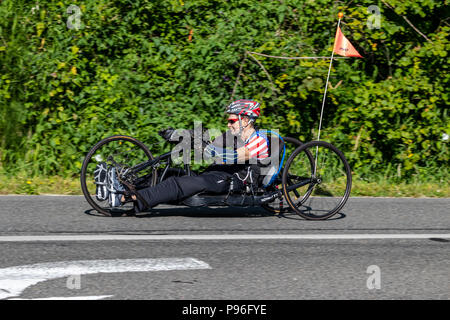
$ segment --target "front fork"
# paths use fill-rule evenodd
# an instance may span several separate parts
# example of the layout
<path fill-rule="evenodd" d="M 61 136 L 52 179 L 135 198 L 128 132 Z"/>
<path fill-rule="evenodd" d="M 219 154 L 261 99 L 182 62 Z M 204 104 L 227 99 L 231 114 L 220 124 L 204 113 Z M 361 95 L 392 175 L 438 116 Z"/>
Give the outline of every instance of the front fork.
<path fill-rule="evenodd" d="M 306 179 L 296 184 L 287 187 L 286 190 L 288 192 L 295 190 L 303 186 L 310 184 L 320 184 L 322 181 L 321 177 L 317 178 L 313 177 L 309 179 Z M 264 204 L 273 201 L 277 198 L 279 198 L 281 202 L 283 194 L 277 187 L 277 190 L 273 192 L 269 195 L 268 196 L 261 199 L 261 203 Z"/>

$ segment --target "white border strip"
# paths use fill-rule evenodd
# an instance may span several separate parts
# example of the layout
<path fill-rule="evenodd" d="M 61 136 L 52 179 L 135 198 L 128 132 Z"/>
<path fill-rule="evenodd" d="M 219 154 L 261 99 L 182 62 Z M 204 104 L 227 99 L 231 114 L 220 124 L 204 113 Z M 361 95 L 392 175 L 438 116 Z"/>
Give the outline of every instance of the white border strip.
<path fill-rule="evenodd" d="M 426 239 L 433 238 L 450 239 L 450 234 L 215 234 L 203 235 L 201 234 L 189 235 L 111 235 L 38 235 L 16 236 L 0 236 L 0 242 L 27 242 L 50 241 L 139 241 L 148 240 L 153 241 L 176 240 L 364 240 L 387 239 Z"/>
<path fill-rule="evenodd" d="M 113 295 L 104 295 L 102 296 L 83 296 L 63 297 L 58 297 L 38 298 L 33 298 L 29 299 L 23 298 L 11 298 L 7 300 L 100 300 L 108 298 L 113 297 Z"/>

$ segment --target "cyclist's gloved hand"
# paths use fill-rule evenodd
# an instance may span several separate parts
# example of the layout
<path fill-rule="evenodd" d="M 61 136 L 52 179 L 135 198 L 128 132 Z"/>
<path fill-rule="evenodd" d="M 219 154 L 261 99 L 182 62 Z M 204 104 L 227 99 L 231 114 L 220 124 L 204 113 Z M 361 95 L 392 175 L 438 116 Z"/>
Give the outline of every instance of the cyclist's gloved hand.
<path fill-rule="evenodd" d="M 159 135 L 169 142 L 178 142 L 183 138 L 193 139 L 193 130 L 179 129 L 174 129 L 170 126 L 169 128 L 159 131 Z"/>
<path fill-rule="evenodd" d="M 205 157 L 210 158 L 212 158 L 218 155 L 219 153 L 219 148 L 215 146 L 212 144 L 207 144 L 205 148 L 204 149 L 204 153 Z"/>
<path fill-rule="evenodd" d="M 220 157 L 224 163 L 237 163 L 238 156 L 236 151 L 215 146 L 212 144 L 208 144 L 205 150 L 204 154 L 206 158 Z"/>
<path fill-rule="evenodd" d="M 163 130 L 161 130 L 158 132 L 160 136 L 164 138 L 166 141 L 170 141 L 172 136 L 175 131 L 176 130 L 171 127 L 168 128 Z"/>

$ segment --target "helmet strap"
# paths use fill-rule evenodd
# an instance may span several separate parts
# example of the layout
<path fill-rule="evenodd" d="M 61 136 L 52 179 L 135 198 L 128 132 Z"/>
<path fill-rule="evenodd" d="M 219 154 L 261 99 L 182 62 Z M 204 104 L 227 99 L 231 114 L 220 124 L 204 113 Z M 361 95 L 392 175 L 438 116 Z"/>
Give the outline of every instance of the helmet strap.
<path fill-rule="evenodd" d="M 242 125 L 242 119 L 240 114 L 238 115 L 239 123 L 239 137 L 241 137 L 243 130 L 244 129 Z"/>
<path fill-rule="evenodd" d="M 244 129 L 250 124 L 250 121 L 247 125 L 243 126 L 242 125 L 242 120 L 241 115 L 238 115 L 239 121 L 239 137 L 241 137 Z"/>
<path fill-rule="evenodd" d="M 238 114 L 239 124 L 239 132 L 238 136 L 242 138 L 242 134 L 244 129 L 248 127 L 248 125 L 249 125 L 254 122 L 254 120 L 250 118 L 249 117 L 249 121 L 247 125 L 243 126 L 242 125 L 242 119 L 240 114 Z"/>

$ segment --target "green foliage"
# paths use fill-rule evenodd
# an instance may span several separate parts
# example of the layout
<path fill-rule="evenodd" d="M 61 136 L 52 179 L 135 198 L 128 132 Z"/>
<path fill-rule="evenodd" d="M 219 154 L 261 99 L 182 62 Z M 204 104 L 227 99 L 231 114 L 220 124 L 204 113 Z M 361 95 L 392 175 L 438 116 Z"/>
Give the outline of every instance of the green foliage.
<path fill-rule="evenodd" d="M 271 77 L 248 55 L 244 61 L 246 51 L 278 56 L 331 56 L 338 11 L 343 10 L 345 15 L 340 28 L 365 59 L 337 59 L 333 64 L 321 138 L 338 146 L 349 159 L 356 174 L 367 179 L 375 172 L 401 180 L 415 179 L 444 168 L 441 177 L 448 177 L 448 141 L 442 139 L 443 133 L 450 134 L 450 125 L 447 117 L 448 95 L 448 26 L 445 3 L 435 0 L 405 2 L 397 0 L 377 2 L 381 12 L 381 29 L 369 29 L 366 23 L 370 15 L 366 10 L 374 1 L 353 1 L 347 9 L 338 2 L 289 0 L 273 1 L 140 0 L 46 1 L 5 0 L 0 2 L 0 160 L 7 172 L 26 171 L 32 175 L 41 174 L 78 175 L 83 157 L 96 141 L 113 134 L 128 134 L 144 141 L 155 154 L 168 149 L 155 132 L 166 127 L 192 127 L 194 121 L 202 121 L 212 128 L 223 128 L 223 109 L 232 98 L 252 98 L 262 101 L 263 118 L 259 126 L 279 129 L 282 134 L 296 136 L 306 141 L 316 138 L 320 111 L 329 61 L 323 59 L 305 60 L 283 60 L 257 56 Z M 81 29 L 68 29 L 67 22 L 72 13 L 66 13 L 70 3 L 81 7 Z M 242 63 L 242 73 L 235 89 L 235 81 Z"/>

